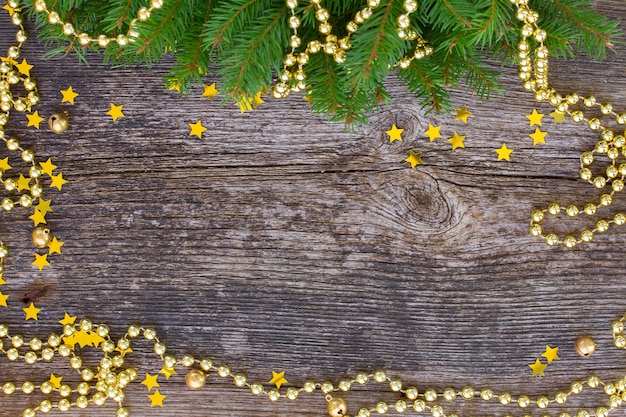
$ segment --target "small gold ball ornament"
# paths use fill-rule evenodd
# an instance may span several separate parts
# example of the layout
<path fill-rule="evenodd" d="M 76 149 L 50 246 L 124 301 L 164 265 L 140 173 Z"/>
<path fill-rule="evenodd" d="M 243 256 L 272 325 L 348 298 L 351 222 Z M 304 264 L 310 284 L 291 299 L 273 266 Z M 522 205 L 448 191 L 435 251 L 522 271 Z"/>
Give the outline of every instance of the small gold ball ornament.
<path fill-rule="evenodd" d="M 596 342 L 592 338 L 588 336 L 584 336 L 577 339 L 574 346 L 576 353 L 581 356 L 586 357 L 590 356 L 594 353 L 597 346 Z"/>
<path fill-rule="evenodd" d="M 60 112 L 56 112 L 52 114 L 48 120 L 49 126 L 52 132 L 58 134 L 62 133 L 68 129 L 69 123 L 69 114 L 65 111 Z"/>
<path fill-rule="evenodd" d="M 206 381 L 206 377 L 205 373 L 197 369 L 193 369 L 188 372 L 186 376 L 186 383 L 188 387 L 192 390 L 198 390 L 204 387 Z"/>
<path fill-rule="evenodd" d="M 38 248 L 43 248 L 47 247 L 51 239 L 50 233 L 50 229 L 45 227 L 39 226 L 34 229 L 32 233 L 32 241 L 34 245 Z"/>
<path fill-rule="evenodd" d="M 345 401 L 341 398 L 333 398 L 328 401 L 327 411 L 331 417 L 342 417 L 346 416 L 347 412 L 347 406 Z"/>

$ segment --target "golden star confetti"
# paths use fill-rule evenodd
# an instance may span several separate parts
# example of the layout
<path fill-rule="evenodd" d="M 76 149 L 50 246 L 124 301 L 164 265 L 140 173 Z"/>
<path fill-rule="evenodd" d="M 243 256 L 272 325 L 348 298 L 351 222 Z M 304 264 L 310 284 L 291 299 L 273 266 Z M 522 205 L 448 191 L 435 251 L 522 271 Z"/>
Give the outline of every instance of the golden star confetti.
<path fill-rule="evenodd" d="M 170 377 L 177 374 L 176 370 L 172 368 L 167 368 L 163 367 L 159 372 L 165 376 L 166 380 L 169 380 Z"/>
<path fill-rule="evenodd" d="M 546 349 L 544 353 L 541 356 L 547 359 L 548 364 L 555 360 L 559 360 L 560 359 L 557 352 L 558 352 L 559 347 L 553 348 L 548 345 L 546 345 Z"/>
<path fill-rule="evenodd" d="M 7 300 L 9 297 L 9 295 L 6 295 L 1 292 L 0 293 L 0 306 L 7 307 Z"/>
<path fill-rule="evenodd" d="M 33 126 L 37 129 L 40 129 L 40 123 L 45 119 L 39 115 L 38 111 L 33 112 L 35 113 L 30 114 L 26 114 L 26 116 L 28 120 L 27 127 Z"/>
<path fill-rule="evenodd" d="M 148 395 L 148 399 L 149 397 L 151 401 L 151 407 L 153 407 L 158 406 L 163 407 L 163 401 L 166 397 L 166 395 L 161 394 L 157 388 L 154 393 L 150 395 Z"/>
<path fill-rule="evenodd" d="M 196 135 L 200 140 L 202 137 L 203 132 L 207 130 L 207 128 L 203 126 L 201 120 L 199 120 L 195 123 L 189 123 L 190 131 L 189 136 L 191 136 Z"/>
<path fill-rule="evenodd" d="M 544 373 L 544 369 L 546 368 L 547 364 L 545 364 L 541 363 L 539 359 L 536 359 L 535 363 L 527 365 L 531 368 L 532 372 L 532 376 L 540 375 L 541 376 L 545 376 Z"/>
<path fill-rule="evenodd" d="M 146 376 L 145 379 L 140 383 L 146 386 L 148 391 L 152 391 L 153 388 L 158 387 L 160 386 L 158 382 L 158 374 L 152 375 L 146 372 Z"/>
<path fill-rule="evenodd" d="M 496 149 L 495 150 L 495 151 L 498 155 L 498 161 L 503 160 L 510 161 L 510 156 L 513 151 L 512 149 L 507 148 L 507 146 L 504 142 L 501 147 L 502 148 Z"/>
<path fill-rule="evenodd" d="M 50 176 L 52 176 L 53 172 L 57 167 L 57 166 L 53 164 L 50 158 L 45 162 L 40 162 L 40 166 L 45 173 Z"/>
<path fill-rule="evenodd" d="M 460 147 L 465 148 L 464 144 L 465 136 L 460 135 L 455 131 L 452 138 L 447 139 L 452 145 L 452 150 L 454 150 Z"/>
<path fill-rule="evenodd" d="M 33 220 L 35 226 L 39 225 L 41 223 L 46 224 L 46 222 L 45 217 L 43 213 L 36 209 L 35 210 L 33 214 L 34 215 L 29 216 L 29 219 Z"/>
<path fill-rule="evenodd" d="M 525 117 L 529 120 L 529 124 L 532 128 L 533 125 L 542 126 L 542 119 L 544 115 L 545 114 L 538 113 L 536 109 L 532 109 L 534 110 L 529 114 Z"/>
<path fill-rule="evenodd" d="M 404 130 L 404 129 L 399 128 L 394 124 L 392 124 L 392 128 L 391 129 L 386 131 L 386 133 L 389 137 L 389 141 L 392 143 L 396 140 L 403 141 L 402 136 L 401 136 Z"/>
<path fill-rule="evenodd" d="M 23 59 L 21 63 L 14 66 L 18 69 L 19 73 L 25 75 L 26 77 L 30 77 L 30 70 L 35 66 L 28 64 L 27 59 Z"/>
<path fill-rule="evenodd" d="M 236 101 L 237 106 L 240 108 L 240 112 L 242 113 L 253 110 L 252 103 L 248 97 L 242 97 Z"/>
<path fill-rule="evenodd" d="M 50 175 L 51 179 L 50 187 L 55 187 L 60 191 L 62 190 L 62 186 L 67 183 L 67 179 L 66 181 L 63 177 L 63 175 L 61 171 L 58 175 Z"/>
<path fill-rule="evenodd" d="M 114 122 L 119 118 L 125 117 L 124 113 L 123 112 L 123 105 L 115 105 L 114 103 L 110 103 L 110 109 L 106 114 L 110 116 Z"/>
<path fill-rule="evenodd" d="M 9 165 L 8 161 L 8 157 L 5 158 L 0 160 L 0 170 L 5 171 L 11 169 L 11 165 Z"/>
<path fill-rule="evenodd" d="M 27 320 L 31 319 L 37 321 L 38 319 L 38 314 L 41 310 L 42 309 L 36 307 L 32 301 L 29 306 L 30 307 L 23 308 L 23 312 L 24 311 L 26 315 L 25 320 Z"/>
<path fill-rule="evenodd" d="M 23 190 L 30 190 L 30 184 L 31 178 L 29 177 L 24 177 L 21 173 L 20 176 L 17 182 L 17 188 L 18 192 L 19 192 Z"/>
<path fill-rule="evenodd" d="M 554 121 L 554 124 L 557 124 L 561 122 L 565 122 L 566 121 L 565 117 L 565 113 L 561 112 L 557 111 L 559 110 L 555 110 L 549 114 L 551 115 Z"/>
<path fill-rule="evenodd" d="M 254 109 L 257 109 L 259 105 L 265 103 L 265 102 L 261 97 L 261 92 L 260 92 L 256 94 L 251 103 Z"/>
<path fill-rule="evenodd" d="M 35 208 L 39 211 L 45 216 L 46 213 L 51 212 L 53 211 L 51 207 L 50 208 L 51 200 L 47 200 L 40 198 L 39 197 L 39 202 Z"/>
<path fill-rule="evenodd" d="M 62 103 L 66 102 L 71 104 L 74 105 L 74 101 L 77 96 L 79 96 L 79 94 L 73 91 L 73 90 L 72 86 L 70 86 L 65 90 L 59 90 L 62 95 Z"/>
<path fill-rule="evenodd" d="M 468 112 L 466 105 L 463 105 L 463 107 L 459 109 L 455 109 L 456 114 L 455 119 L 455 121 L 462 121 L 467 124 L 468 120 L 468 119 L 472 114 L 469 110 Z"/>
<path fill-rule="evenodd" d="M 31 263 L 34 265 L 38 267 L 40 271 L 46 266 L 49 266 L 50 264 L 47 259 L 48 254 L 37 254 L 36 252 L 35 256 L 35 260 Z"/>
<path fill-rule="evenodd" d="M 284 377 L 285 372 L 283 370 L 279 373 L 272 371 L 272 379 L 268 382 L 271 384 L 275 384 L 278 389 L 280 389 L 281 385 L 285 384 L 289 381 Z"/>
<path fill-rule="evenodd" d="M 75 316 L 71 316 L 67 313 L 65 313 L 63 319 L 59 321 L 59 324 L 64 325 L 73 325 L 75 322 L 77 317 Z"/>
<path fill-rule="evenodd" d="M 534 133 L 529 135 L 533 140 L 533 145 L 537 145 L 537 144 L 541 143 L 545 144 L 545 138 L 547 134 L 548 133 L 542 131 L 537 127 Z"/>
<path fill-rule="evenodd" d="M 432 142 L 437 138 L 442 138 L 441 134 L 440 133 L 441 126 L 433 126 L 433 125 L 429 123 L 429 128 L 424 133 L 424 134 L 429 137 L 431 143 Z"/>
<path fill-rule="evenodd" d="M 7 282 L 3 280 L 2 275 L 1 273 L 0 275 L 0 285 L 5 285 L 6 283 Z"/>
<path fill-rule="evenodd" d="M 181 86 L 179 82 L 175 81 L 171 81 L 168 87 L 168 91 L 176 91 L 180 93 L 181 91 Z"/>
<path fill-rule="evenodd" d="M 13 15 L 18 9 L 12 7 L 7 4 L 3 6 L 2 9 L 6 10 L 9 14 L 10 17 L 13 16 Z"/>
<path fill-rule="evenodd" d="M 417 152 L 417 153 L 412 150 L 410 150 L 410 155 L 405 160 L 405 161 L 410 163 L 411 164 L 411 168 L 413 169 L 418 165 L 422 165 L 423 163 L 421 159 L 421 152 Z"/>
<path fill-rule="evenodd" d="M 52 384 L 54 388 L 58 389 L 61 387 L 62 377 L 58 377 L 51 373 L 49 381 Z"/>
<path fill-rule="evenodd" d="M 49 252 L 47 253 L 51 254 L 56 253 L 61 254 L 61 248 L 64 244 L 64 242 L 58 241 L 56 237 L 56 236 L 49 242 L 48 246 Z"/>
<path fill-rule="evenodd" d="M 215 82 L 210 85 L 204 85 L 202 96 L 207 97 L 212 100 L 219 92 L 216 87 L 216 86 Z"/>

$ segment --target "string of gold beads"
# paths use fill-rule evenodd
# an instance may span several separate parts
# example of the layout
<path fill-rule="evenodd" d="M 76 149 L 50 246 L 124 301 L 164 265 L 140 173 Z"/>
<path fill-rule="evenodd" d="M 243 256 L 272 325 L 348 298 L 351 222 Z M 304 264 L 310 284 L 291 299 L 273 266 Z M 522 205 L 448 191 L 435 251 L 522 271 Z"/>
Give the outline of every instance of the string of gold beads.
<path fill-rule="evenodd" d="M 511 0 L 517 7 L 516 17 L 523 22 L 520 31 L 521 39 L 517 46 L 517 52 L 519 68 L 518 76 L 522 81 L 523 88 L 534 93 L 536 102 L 547 101 L 556 111 L 568 116 L 574 123 L 585 123 L 591 130 L 601 131 L 600 138 L 593 150 L 582 153 L 579 177 L 600 190 L 611 184 L 611 190 L 602 194 L 597 202 L 589 202 L 580 207 L 574 204 L 563 206 L 555 202 L 549 204 L 545 209 L 531 211 L 530 232 L 532 236 L 541 237 L 550 246 L 561 244 L 571 249 L 580 243 L 592 241 L 595 234 L 607 232 L 611 224 L 622 225 L 626 222 L 626 215 L 619 213 L 615 214 L 612 219 L 598 219 L 594 228 L 582 230 L 578 236 L 568 235 L 561 240 L 556 233 L 545 233 L 540 223 L 545 219 L 546 215 L 557 216 L 564 213 L 570 218 L 574 218 L 583 213 L 590 217 L 596 215 L 599 209 L 612 205 L 614 194 L 624 190 L 624 180 L 626 176 L 626 162 L 617 166 L 617 161 L 620 156 L 626 157 L 626 141 L 623 135 L 619 135 L 602 125 L 597 117 L 586 118 L 583 110 L 572 108 L 581 103 L 584 108 L 591 109 L 597 106 L 602 115 L 612 115 L 620 126 L 626 124 L 626 113 L 615 113 L 610 103 L 599 104 L 594 96 L 581 97 L 576 93 L 569 94 L 564 97 L 548 85 L 548 50 L 544 43 L 547 37 L 547 32 L 537 25 L 539 14 L 530 8 L 527 0 Z M 589 168 L 596 160 L 595 154 L 605 156 L 610 160 L 605 170 L 606 176 L 594 176 Z M 533 50 L 532 43 L 539 45 Z"/>
<path fill-rule="evenodd" d="M 91 35 L 85 32 L 77 31 L 73 24 L 69 22 L 63 21 L 58 12 L 49 10 L 45 0 L 35 0 L 33 7 L 36 12 L 45 13 L 49 24 L 54 25 L 60 25 L 63 33 L 67 36 L 72 37 L 82 46 L 86 46 L 92 44 L 96 44 L 102 48 L 106 48 L 112 41 L 122 47 L 135 41 L 140 36 L 136 30 L 137 22 L 144 22 L 148 20 L 154 10 L 162 8 L 165 0 L 150 0 L 149 7 L 142 7 L 138 10 L 136 18 L 132 19 L 129 24 L 128 31 L 124 34 L 119 34 L 116 36 L 111 36 L 103 34 L 97 35 Z"/>
<path fill-rule="evenodd" d="M 310 0 L 318 26 L 319 33 L 323 36 L 324 42 L 313 40 L 308 43 L 304 51 L 297 53 L 297 48 L 301 46 L 302 41 L 298 33 L 298 29 L 301 23 L 301 18 L 296 14 L 295 10 L 298 5 L 298 0 L 286 0 L 286 4 L 291 12 L 289 23 L 292 33 L 290 40 L 291 51 L 284 56 L 283 63 L 283 68 L 278 80 L 273 87 L 272 94 L 274 98 L 285 98 L 291 93 L 306 90 L 306 73 L 304 68 L 309 61 L 311 55 L 322 51 L 333 58 L 336 63 L 345 63 L 345 54 L 351 47 L 350 39 L 353 34 L 357 32 L 360 26 L 372 16 L 373 12 L 380 4 L 380 0 L 368 0 L 365 6 L 355 14 L 354 18 L 346 24 L 347 35 L 340 39 L 332 33 L 332 26 L 329 22 L 330 12 L 325 8 L 321 6 L 321 0 Z M 397 20 L 397 31 L 400 38 L 416 42 L 416 46 L 412 55 L 401 58 L 395 65 L 403 69 L 407 69 L 413 60 L 423 58 L 432 54 L 435 49 L 410 28 L 410 15 L 417 10 L 418 5 L 416 0 L 405 0 L 403 4 L 406 13 L 399 16 Z"/>
<path fill-rule="evenodd" d="M 0 63 L 0 137 L 9 151 L 19 152 L 21 161 L 30 165 L 26 177 L 21 174 L 19 180 L 4 176 L 10 168 L 8 162 L 0 168 L 0 182 L 7 193 L 18 193 L 16 197 L 7 196 L 0 199 L 0 207 L 5 211 L 10 211 L 17 207 L 30 208 L 43 195 L 43 187 L 40 181 L 43 171 L 36 163 L 34 150 L 22 147 L 17 137 L 8 135 L 5 128 L 9 121 L 9 117 L 12 110 L 22 113 L 31 111 L 32 107 L 39 103 L 40 97 L 35 79 L 26 74 L 20 73 L 17 62 L 21 55 L 21 48 L 28 38 L 27 33 L 23 25 L 23 15 L 17 0 L 8 0 L 8 4 L 12 24 L 17 27 L 16 36 L 16 44 L 8 48 L 7 59 Z M 4 260 L 8 255 L 8 248 L 0 239 L 0 275 L 3 271 Z M 12 92 L 20 83 L 27 96 L 18 96 Z M 23 187 L 24 180 L 29 186 Z"/>
<path fill-rule="evenodd" d="M 53 333 L 45 339 L 34 337 L 27 341 L 20 333 L 11 335 L 7 325 L 0 323 L 0 351 L 11 363 L 22 362 L 32 365 L 42 362 L 50 362 L 56 357 L 66 359 L 70 368 L 80 376 L 81 381 L 74 386 L 50 379 L 38 382 L 29 380 L 18 383 L 13 380 L 0 383 L 4 395 L 40 393 L 46 397 L 36 406 L 24 409 L 22 416 L 35 417 L 38 412 L 47 413 L 55 409 L 67 411 L 74 407 L 84 409 L 92 406 L 104 406 L 109 399 L 117 404 L 116 417 L 129 417 L 129 409 L 123 405 L 127 400 L 124 389 L 138 377 L 137 369 L 125 367 L 126 356 L 131 354 L 133 342 L 141 339 L 152 344 L 152 351 L 158 358 L 163 371 L 175 373 L 176 367 L 181 366 L 186 369 L 185 382 L 191 390 L 201 390 L 213 372 L 218 378 L 231 380 L 236 387 L 248 390 L 252 395 L 265 397 L 273 403 L 282 399 L 296 401 L 301 393 L 313 394 L 320 391 L 327 402 L 327 412 L 332 417 L 346 417 L 349 411 L 348 404 L 340 395 L 371 382 L 388 385 L 389 391 L 399 396 L 393 401 L 379 401 L 370 406 L 363 406 L 357 409 L 355 417 L 368 417 L 393 411 L 400 413 L 414 411 L 418 413 L 429 412 L 432 417 L 458 417 L 455 413 L 445 414 L 444 405 L 459 400 L 469 401 L 476 398 L 502 406 L 515 405 L 526 413 L 535 408 L 544 414 L 550 406 L 566 404 L 571 396 L 581 394 L 586 388 L 601 390 L 606 397 L 606 402 L 589 409 L 581 408 L 572 413 L 560 412 L 558 417 L 606 417 L 626 400 L 626 376 L 611 382 L 604 382 L 594 374 L 585 379 L 572 382 L 567 390 L 560 390 L 551 395 L 540 395 L 534 398 L 524 394 L 514 395 L 508 392 L 495 393 L 491 388 L 477 389 L 469 385 L 459 389 L 449 387 L 439 391 L 428 387 L 421 392 L 415 385 L 405 386 L 401 379 L 389 377 L 384 370 L 356 373 L 353 378 L 341 378 L 336 385 L 330 381 L 318 382 L 309 379 L 299 387 L 289 386 L 284 391 L 276 388 L 267 389 L 263 383 L 249 381 L 244 373 L 232 371 L 228 364 L 215 365 L 210 358 L 197 359 L 187 354 L 178 359 L 174 355 L 166 354 L 167 349 L 153 328 L 133 325 L 116 341 L 111 338 L 109 327 L 103 324 L 97 325 L 87 318 L 71 324 L 63 324 L 61 334 Z M 87 367 L 76 349 L 77 345 L 101 350 L 101 356 L 95 368 Z M 625 315 L 611 323 L 614 347 L 622 349 L 626 348 L 626 340 L 623 335 Z"/>

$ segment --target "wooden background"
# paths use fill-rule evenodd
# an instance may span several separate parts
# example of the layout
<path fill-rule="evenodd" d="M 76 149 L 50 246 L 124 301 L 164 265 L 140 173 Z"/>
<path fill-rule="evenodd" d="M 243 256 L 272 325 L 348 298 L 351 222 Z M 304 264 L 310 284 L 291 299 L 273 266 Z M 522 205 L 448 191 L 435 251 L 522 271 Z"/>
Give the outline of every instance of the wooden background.
<path fill-rule="evenodd" d="M 537 104 L 519 85 L 513 68 L 503 68 L 507 94 L 484 102 L 461 89 L 453 94 L 456 108 L 465 104 L 473 114 L 466 126 L 449 115 L 427 115 L 395 79 L 388 80 L 394 101 L 371 116 L 370 125 L 353 134 L 314 115 L 301 97 L 266 102 L 255 111 L 241 114 L 238 108 L 202 97 L 200 85 L 186 98 L 164 90 L 161 80 L 169 62 L 149 68 L 106 68 L 94 54 L 84 66 L 73 56 L 47 60 L 34 38 L 23 47 L 23 57 L 33 64 L 43 101 L 37 108 L 46 119 L 55 110 L 68 110 L 72 126 L 62 135 L 27 127 L 25 116 L 14 112 L 8 130 L 36 149 L 39 162 L 51 157 L 68 181 L 61 192 L 46 188 L 46 198 L 52 198 L 54 211 L 46 216 L 54 234 L 65 243 L 62 256 L 50 255 L 51 266 L 39 272 L 32 263 L 31 222 L 25 209 L 1 214 L 0 233 L 12 252 L 5 267 L 3 292 L 10 295 L 9 308 L 0 310 L 1 321 L 28 338 L 61 331 L 57 323 L 65 312 L 110 325 L 114 337 L 120 337 L 131 322 L 154 327 L 172 353 L 208 357 L 267 385 L 273 371 L 284 371 L 290 385 L 300 386 L 307 378 L 336 381 L 362 370 L 383 369 L 420 389 L 471 386 L 531 394 L 549 394 L 595 372 L 607 381 L 624 376 L 625 358 L 611 343 L 610 323 L 626 310 L 625 250 L 626 230 L 617 228 L 576 249 L 550 248 L 528 234 L 529 212 L 553 201 L 582 204 L 599 193 L 577 179 L 580 152 L 593 148 L 597 135 L 572 123 L 553 125 L 548 104 Z M 212 375 L 203 391 L 189 392 L 181 375 L 160 381 L 165 407 L 150 408 L 146 387 L 136 382 L 126 389 L 126 404 L 134 416 L 326 416 L 324 398 L 319 394 L 273 404 Z M 626 108 L 626 45 L 618 45 L 603 64 L 584 59 L 552 62 L 552 83 L 564 92 L 592 93 L 622 110 Z M 46 381 L 52 371 L 69 382 L 78 380 L 63 361 L 29 367 L 0 359 L 0 382 Z M 346 396 L 351 413 L 380 399 L 393 399 L 386 386 L 372 384 Z M 143 376 L 161 369 L 148 344 L 138 344 L 126 362 Z M 481 400 L 446 407 L 466 415 L 522 415 L 520 408 L 485 407 Z M 0 416 L 19 416 L 23 407 L 36 405 L 40 396 L 0 395 Z M 544 377 L 532 377 L 527 365 L 540 358 L 547 344 L 558 347 L 561 359 L 547 366 Z M 542 113 L 547 144 L 534 146 L 528 135 L 534 131 L 525 116 L 535 107 Z M 592 358 L 577 357 L 573 342 L 581 335 L 592 335 L 600 345 Z M 626 24 L 626 2 L 598 1 L 597 9 Z M 0 15 L 0 51 L 12 45 L 13 29 L 5 13 Z M 25 299 L 30 297 L 42 309 L 38 322 L 24 320 Z M 115 416 L 115 406 L 111 403 L 70 415 Z M 74 106 L 62 103 L 59 91 L 71 85 L 80 94 Z M 405 160 L 410 149 L 423 152 L 424 165 L 412 170 Z M 576 403 L 592 410 L 606 400 L 598 391 Z M 125 117 L 114 123 L 106 113 L 111 102 L 124 105 Z M 552 223 L 561 233 L 591 225 L 584 218 L 565 224 Z M 405 129 L 402 142 L 389 143 L 386 133 L 393 123 Z M 429 124 L 440 125 L 444 138 L 431 143 L 423 134 Z M 466 136 L 465 149 L 452 150 L 447 140 L 456 131 Z M 200 120 L 208 129 L 201 139 L 189 136 L 189 124 Z M 505 143 L 514 150 L 510 162 L 498 161 L 495 149 Z M 626 198 L 617 195 L 609 213 L 626 210 Z"/>

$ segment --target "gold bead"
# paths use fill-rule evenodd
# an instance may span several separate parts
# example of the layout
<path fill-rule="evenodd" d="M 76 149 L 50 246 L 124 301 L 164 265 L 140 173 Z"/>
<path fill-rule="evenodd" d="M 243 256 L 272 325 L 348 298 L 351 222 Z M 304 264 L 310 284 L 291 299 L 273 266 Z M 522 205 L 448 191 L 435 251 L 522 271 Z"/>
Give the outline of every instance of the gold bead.
<path fill-rule="evenodd" d="M 268 397 L 269 400 L 273 402 L 278 401 L 280 398 L 280 393 L 278 389 L 274 388 L 267 393 Z"/>
<path fill-rule="evenodd" d="M 8 255 L 8 248 L 6 245 L 0 244 L 0 259 L 2 258 L 6 258 Z"/>
<path fill-rule="evenodd" d="M 597 345 L 595 341 L 591 337 L 587 336 L 582 336 L 576 340 L 574 347 L 575 350 L 578 355 L 585 357 L 591 356 L 595 352 Z"/>
<path fill-rule="evenodd" d="M 609 223 L 605 220 L 598 220 L 596 224 L 596 230 L 599 232 L 603 233 L 607 231 L 609 227 Z"/>
<path fill-rule="evenodd" d="M 201 370 L 195 369 L 191 369 L 186 375 L 185 381 L 188 387 L 192 390 L 198 390 L 202 388 L 205 384 L 206 380 L 206 375 Z"/>
<path fill-rule="evenodd" d="M 563 241 L 563 244 L 568 248 L 572 248 L 576 246 L 577 242 L 575 237 L 571 236 L 566 236 Z"/>
<path fill-rule="evenodd" d="M 250 390 L 253 395 L 259 395 L 263 393 L 264 389 L 263 385 L 259 383 L 254 383 L 250 385 Z"/>
<path fill-rule="evenodd" d="M 545 242 L 550 246 L 554 246 L 558 244 L 559 242 L 558 236 L 555 234 L 553 233 L 551 233 L 545 236 Z"/>
<path fill-rule="evenodd" d="M 594 157 L 592 152 L 584 152 L 581 156 L 581 163 L 585 165 L 589 165 L 593 163 Z"/>
<path fill-rule="evenodd" d="M 560 391 L 555 394 L 555 402 L 558 404 L 564 404 L 567 400 L 567 394 L 564 392 Z"/>
<path fill-rule="evenodd" d="M 443 398 L 447 401 L 454 401 L 456 397 L 457 394 L 455 389 L 451 388 L 445 388 L 443 392 Z"/>
<path fill-rule="evenodd" d="M 538 224 L 532 224 L 530 228 L 530 234 L 535 237 L 537 237 L 541 236 L 542 232 L 543 231 L 541 226 Z"/>
<path fill-rule="evenodd" d="M 419 395 L 418 388 L 410 386 L 412 387 L 407 387 L 405 394 L 408 400 L 414 400 L 418 398 L 418 393 Z"/>
<path fill-rule="evenodd" d="M 303 390 L 308 393 L 311 393 L 315 391 L 316 389 L 316 383 L 313 381 L 305 381 L 303 385 Z"/>
<path fill-rule="evenodd" d="M 604 187 L 606 184 L 606 180 L 604 177 L 600 176 L 593 178 L 593 184 L 596 188 L 600 189 Z"/>
<path fill-rule="evenodd" d="M 612 203 L 612 198 L 610 194 L 602 194 L 600 198 L 600 204 L 603 206 L 610 206 Z"/>
<path fill-rule="evenodd" d="M 617 335 L 614 339 L 614 346 L 619 349 L 624 349 L 626 346 L 626 338 L 623 338 L 625 337 L 621 335 Z"/>
<path fill-rule="evenodd" d="M 407 409 L 408 408 L 406 402 L 403 400 L 397 400 L 394 405 L 394 408 L 396 412 L 400 413 L 404 413 Z"/>
<path fill-rule="evenodd" d="M 436 390 L 432 389 L 426 389 L 424 393 L 424 399 L 429 402 L 432 402 L 436 400 L 438 395 Z"/>
<path fill-rule="evenodd" d="M 340 381 L 339 380 L 338 387 L 340 391 L 342 391 L 346 392 L 350 390 L 352 384 L 350 380 L 344 379 Z"/>
<path fill-rule="evenodd" d="M 331 393 L 334 389 L 334 387 L 332 383 L 328 381 L 324 381 L 326 382 L 322 382 L 320 388 L 321 391 L 326 394 Z"/>
<path fill-rule="evenodd" d="M 299 394 L 299 390 L 297 388 L 293 387 L 288 387 L 290 388 L 287 388 L 285 396 L 290 400 L 294 401 L 295 400 L 296 400 Z"/>
<path fill-rule="evenodd" d="M 48 120 L 49 127 L 53 133 L 58 134 L 62 133 L 66 131 L 69 125 L 69 114 L 65 111 L 60 112 L 56 112 L 51 115 Z"/>
<path fill-rule="evenodd" d="M 548 213 L 552 214 L 550 215 L 558 215 L 561 209 L 559 204 L 557 203 L 550 203 L 548 206 Z"/>
<path fill-rule="evenodd" d="M 461 391 L 461 395 L 464 399 L 468 400 L 473 398 L 475 394 L 474 393 L 474 389 L 470 386 L 465 386 Z"/>
<path fill-rule="evenodd" d="M 402 384 L 401 380 L 397 379 L 394 379 L 390 381 L 390 389 L 395 392 L 397 392 L 401 390 L 402 388 Z"/>
<path fill-rule="evenodd" d="M 328 401 L 327 410 L 331 417 L 342 417 L 347 415 L 347 406 L 345 400 L 336 397 L 332 398 Z"/>
<path fill-rule="evenodd" d="M 519 407 L 522 408 L 526 408 L 530 405 L 530 401 L 529 397 L 525 396 L 526 395 L 522 395 L 518 397 L 517 402 Z"/>
<path fill-rule="evenodd" d="M 47 247 L 51 239 L 50 233 L 50 229 L 46 227 L 42 226 L 38 226 L 33 230 L 32 235 L 32 241 L 34 245 L 38 248 L 43 248 Z"/>
<path fill-rule="evenodd" d="M 438 405 L 433 405 L 431 408 L 431 413 L 432 417 L 443 417 L 444 415 L 443 407 L 441 405 L 437 404 Z"/>
<path fill-rule="evenodd" d="M 238 373 L 233 376 L 233 381 L 236 386 L 240 387 L 245 386 L 245 385 L 247 382 L 247 378 L 245 374 L 241 373 Z"/>
<path fill-rule="evenodd" d="M 422 400 L 417 400 L 413 402 L 413 407 L 416 412 L 422 412 L 425 410 L 426 406 L 425 402 Z"/>
<path fill-rule="evenodd" d="M 577 206 L 575 205 L 568 205 L 566 209 L 566 214 L 571 217 L 575 217 L 578 215 L 579 211 Z"/>
<path fill-rule="evenodd" d="M 539 396 L 536 400 L 536 403 L 539 408 L 546 408 L 549 404 L 549 400 L 547 397 L 543 396 Z"/>

